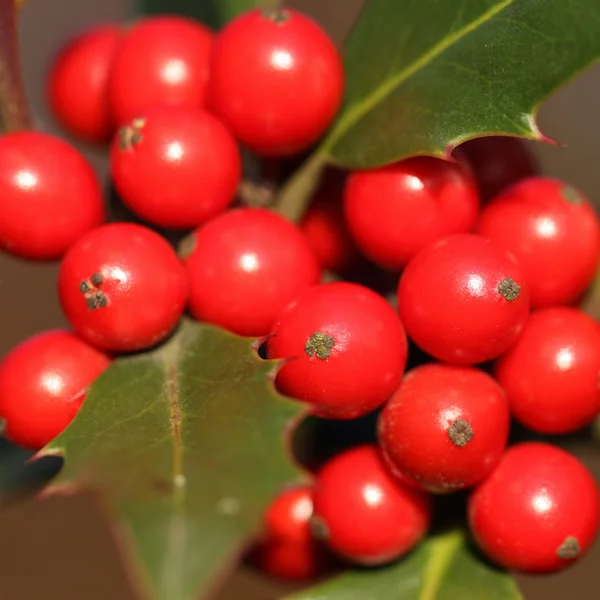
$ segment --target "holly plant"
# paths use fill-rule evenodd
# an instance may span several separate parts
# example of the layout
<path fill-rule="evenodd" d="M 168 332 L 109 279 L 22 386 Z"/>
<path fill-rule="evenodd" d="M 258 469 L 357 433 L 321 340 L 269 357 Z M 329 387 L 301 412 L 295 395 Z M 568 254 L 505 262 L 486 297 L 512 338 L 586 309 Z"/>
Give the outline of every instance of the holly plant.
<path fill-rule="evenodd" d="M 21 79 L 16 38 L 19 2 L 0 0 L 0 249 L 26 261 L 60 261 L 56 291 L 71 329 L 46 330 L 20 343 L 0 360 L 0 409 L 5 439 L 35 454 L 26 474 L 54 456 L 63 462 L 57 476 L 26 490 L 39 501 L 51 494 L 92 490 L 102 502 L 140 600 L 209 599 L 241 560 L 268 577 L 296 580 L 299 588 L 286 600 L 515 600 L 522 597 L 511 573 L 556 573 L 581 559 L 595 540 L 600 520 L 599 490 L 587 468 L 553 437 L 586 432 L 600 413 L 600 294 L 594 288 L 600 255 L 600 219 L 582 190 L 541 172 L 524 140 L 553 142 L 536 124 L 541 102 L 600 57 L 600 14 L 596 0 L 369 0 L 339 49 L 320 24 L 294 7 L 260 0 L 146 0 L 128 24 L 104 23 L 82 31 L 58 49 L 47 74 L 47 102 L 65 137 L 33 130 Z M 105 186 L 73 142 L 78 139 L 107 149 L 111 179 Z M 4 477 L 3 499 L 23 498 L 23 487 Z"/>

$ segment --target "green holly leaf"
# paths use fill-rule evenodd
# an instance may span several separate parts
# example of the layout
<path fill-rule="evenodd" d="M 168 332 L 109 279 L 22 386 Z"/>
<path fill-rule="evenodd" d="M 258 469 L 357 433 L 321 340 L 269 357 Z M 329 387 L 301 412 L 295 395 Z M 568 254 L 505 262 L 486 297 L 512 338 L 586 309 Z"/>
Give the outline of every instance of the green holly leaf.
<path fill-rule="evenodd" d="M 536 113 L 541 101 L 600 57 L 600 12 L 597 0 L 427 0 L 369 0 L 344 48 L 347 82 L 345 106 L 319 152 L 330 161 L 349 168 L 364 168 L 386 164 L 410 155 L 423 154 L 442 156 L 463 140 L 488 134 L 509 134 L 538 140 L 545 139 L 536 127 Z"/>
<path fill-rule="evenodd" d="M 388 567 L 350 571 L 319 585 L 290 596 L 285 600 L 494 600 L 522 600 L 523 598 L 514 581 L 509 575 L 487 564 L 474 554 L 462 532 L 453 531 L 443 534 L 432 536 L 405 559 Z"/>
<path fill-rule="evenodd" d="M 142 355 L 119 359 L 92 384 L 83 406 L 71 425 L 43 451 L 42 455 L 62 455 L 65 466 L 48 491 L 59 492 L 82 488 L 97 491 L 113 523 L 144 598 L 155 600 L 193 600 L 204 595 L 232 567 L 258 529 L 265 506 L 285 483 L 300 479 L 287 447 L 289 430 L 302 411 L 301 405 L 277 395 L 269 378 L 276 362 L 260 360 L 250 341 L 207 325 L 186 322 L 169 342 L 157 350 Z"/>

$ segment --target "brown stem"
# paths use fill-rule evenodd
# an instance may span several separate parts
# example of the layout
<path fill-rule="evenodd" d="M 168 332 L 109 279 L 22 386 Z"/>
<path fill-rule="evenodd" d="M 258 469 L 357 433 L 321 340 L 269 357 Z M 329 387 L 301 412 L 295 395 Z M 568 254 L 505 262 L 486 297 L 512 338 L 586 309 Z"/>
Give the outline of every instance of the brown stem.
<path fill-rule="evenodd" d="M 17 14 L 18 10 L 16 0 L 0 0 L 0 127 L 2 131 L 16 131 L 31 128 L 31 120 L 21 74 L 18 42 L 17 23 Z"/>

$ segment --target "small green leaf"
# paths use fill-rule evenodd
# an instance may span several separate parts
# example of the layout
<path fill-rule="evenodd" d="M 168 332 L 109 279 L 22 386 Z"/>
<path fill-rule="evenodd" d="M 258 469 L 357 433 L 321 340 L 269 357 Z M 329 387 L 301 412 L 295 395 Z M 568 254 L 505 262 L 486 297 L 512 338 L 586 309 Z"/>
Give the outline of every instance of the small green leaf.
<path fill-rule="evenodd" d="M 492 133 L 509 134 L 535 139 L 544 139 L 536 127 L 535 116 L 539 104 L 553 92 L 600 57 L 600 12 L 597 0 L 425 0 L 369 0 L 348 40 L 345 51 L 347 83 L 345 106 L 338 120 L 321 148 L 321 153 L 337 164 L 350 168 L 363 168 L 381 165 L 415 154 L 445 155 L 447 150 L 466 139 Z"/>
<path fill-rule="evenodd" d="M 41 453 L 63 455 L 64 468 L 49 490 L 64 491 L 80 487 L 97 491 L 115 522 L 118 536 L 134 566 L 143 595 L 154 600 L 190 600 L 200 598 L 233 564 L 258 527 L 265 506 L 283 484 L 300 478 L 287 447 L 289 428 L 302 411 L 301 405 L 277 395 L 268 377 L 275 363 L 261 360 L 251 346 L 251 342 L 210 326 L 187 322 L 166 345 L 150 353 L 118 360 L 94 383 L 73 423 Z"/>
<path fill-rule="evenodd" d="M 347 572 L 331 580 L 288 597 L 287 600 L 494 600 L 522 600 L 522 596 L 512 578 L 484 562 L 471 550 L 462 532 L 453 531 L 448 533 L 432 536 L 405 559 L 391 566 L 378 569 L 366 569 Z"/>

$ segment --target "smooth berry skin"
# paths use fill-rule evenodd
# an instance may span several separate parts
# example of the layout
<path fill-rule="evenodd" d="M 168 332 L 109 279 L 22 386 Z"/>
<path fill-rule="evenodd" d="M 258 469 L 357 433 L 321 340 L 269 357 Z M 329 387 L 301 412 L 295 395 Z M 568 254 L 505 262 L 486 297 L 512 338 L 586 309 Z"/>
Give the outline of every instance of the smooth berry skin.
<path fill-rule="evenodd" d="M 408 335 L 422 350 L 441 361 L 458 364 L 477 364 L 497 357 L 513 345 L 524 327 L 529 314 L 529 294 L 526 280 L 520 267 L 510 254 L 483 237 L 471 234 L 457 234 L 424 249 L 411 261 L 401 276 L 398 289 L 399 312 Z"/>
<path fill-rule="evenodd" d="M 119 25 L 110 24 L 92 28 L 81 33 L 66 44 L 56 55 L 49 71 L 47 83 L 47 98 L 51 111 L 59 123 L 70 133 L 83 140 L 94 143 L 103 143 L 108 141 L 113 133 L 114 125 L 108 101 L 108 79 L 114 56 L 124 34 Z"/>
<path fill-rule="evenodd" d="M 0 415 L 6 422 L 5 436 L 9 441 L 35 451 L 39 450 L 63 431 L 74 418 L 85 398 L 87 386 L 108 367 L 111 361 L 108 356 L 88 344 L 68 330 L 50 330 L 29 338 L 12 349 L 0 363 Z"/>
<path fill-rule="evenodd" d="M 376 446 L 363 445 L 341 453 L 326 463 L 319 473 L 315 483 L 313 528 L 326 542 L 331 549 L 343 557 L 363 565 L 378 565 L 387 563 L 405 554 L 421 540 L 429 528 L 431 517 L 431 503 L 429 495 L 417 489 L 403 485 L 391 474 Z"/>
<path fill-rule="evenodd" d="M 283 156 L 297 153 L 309 147 L 322 135 L 333 119 L 341 103 L 344 83 L 343 67 L 336 47 L 328 36 L 318 24 L 295 10 L 265 11 L 256 9 L 247 12 L 232 21 L 217 35 L 211 63 L 211 75 L 209 90 L 211 106 L 239 140 L 256 153 L 265 156 Z"/>
<path fill-rule="evenodd" d="M 576 302 L 594 280 L 600 256 L 600 220 L 590 202 L 576 189 L 558 180 L 545 177 L 536 177 L 520 181 L 490 202 L 482 213 L 478 228 L 478 233 L 489 238 L 512 253 L 521 265 L 529 282 L 532 308 L 539 308 Z"/>
<path fill-rule="evenodd" d="M 469 165 L 476 178 L 483 202 L 486 202 L 511 185 L 522 179 L 539 174 L 539 166 L 534 156 L 527 146 L 520 139 L 506 136 L 489 136 L 467 141 L 454 150 L 454 156 L 459 160 Z"/>
<path fill-rule="evenodd" d="M 410 479 L 421 487 L 435 493 L 447 493 L 473 486 L 486 477 L 499 462 L 506 446 L 509 431 L 510 415 L 505 393 L 490 375 L 472 367 L 432 363 L 415 368 L 406 374 L 399 388 L 383 408 L 378 420 L 378 439 L 383 452 L 393 470 Z"/>
<path fill-rule="evenodd" d="M 494 375 L 506 391 L 513 416 L 529 429 L 546 434 L 566 434 L 577 430 L 589 424 L 600 411 L 600 326 L 595 319 L 574 308 L 556 307 L 536 311 L 532 314 L 516 344 L 495 362 Z"/>
<path fill-rule="evenodd" d="M 187 298 L 187 283 L 185 272 L 175 252 L 161 236 L 146 227 L 128 223 L 114 223 L 98 228 L 80 239 L 65 256 L 60 266 L 58 280 L 59 298 L 66 317 L 80 336 L 97 347 L 120 352 L 136 351 L 153 346 L 168 335 L 176 326 L 183 312 Z"/>
<path fill-rule="evenodd" d="M 268 358 L 289 358 L 277 373 L 276 384 L 280 392 L 313 404 L 318 416 L 337 419 L 349 419 L 364 415 L 374 410 L 389 398 L 400 383 L 407 359 L 407 341 L 403 326 L 397 314 L 384 298 L 364 286 L 343 282 L 335 282 L 316 286 L 300 296 L 279 315 L 267 343 Z M 317 336 L 326 336 L 329 343 L 321 348 Z"/>
<path fill-rule="evenodd" d="M 516 445 L 508 449 L 494 472 L 472 492 L 468 502 L 468 514 L 470 529 L 477 543 L 490 560 L 505 568 L 528 573 L 548 573 L 564 569 L 580 558 L 591 546 L 598 531 L 599 515 L 599 498 L 597 486 L 591 474 L 579 460 L 562 449 L 546 443 L 529 442 Z"/>
<path fill-rule="evenodd" d="M 171 229 L 191 229 L 206 221 L 225 209 L 233 200 L 241 175 L 241 160 L 236 141 L 229 132 L 214 116 L 198 108 L 162 106 L 150 110 L 121 129 L 113 140 L 110 156 L 110 170 L 115 187 L 124 203 L 140 218 L 152 224 Z"/>
<path fill-rule="evenodd" d="M 316 577 L 323 572 L 326 561 L 322 548 L 314 541 L 310 543 L 300 543 L 269 540 L 259 547 L 258 563 L 261 569 L 272 578 L 290 581 L 305 581 Z"/>
<path fill-rule="evenodd" d="M 101 186 L 92 168 L 83 156 L 69 144 L 53 136 L 38 132 L 18 132 L 1 135 L 0 143 L 0 248 L 18 257 L 34 260 L 54 260 L 60 258 L 75 241 L 106 219 Z"/>
<path fill-rule="evenodd" d="M 381 168 L 354 172 L 349 176 L 344 195 L 344 211 L 349 230 L 362 252 L 381 267 L 391 270 L 400 270 L 423 248 L 431 243 L 455 233 L 467 233 L 474 228 L 478 214 L 479 196 L 475 182 L 468 169 L 460 164 L 431 157 L 415 157 Z"/>
<path fill-rule="evenodd" d="M 263 209 L 244 208 L 230 211 L 218 216 L 195 231 L 189 244 L 192 249 L 184 260 L 190 287 L 190 310 L 195 319 L 218 325 L 242 336 L 263 336 L 269 333 L 279 313 L 302 292 L 319 282 L 321 273 L 319 264 L 306 240 L 297 227 L 276 213 Z"/>
<path fill-rule="evenodd" d="M 268 507 L 265 517 L 264 534 L 268 539 L 298 543 L 304 543 L 313 540 L 310 524 L 310 520 L 313 512 L 313 490 L 311 486 L 299 486 L 283 490 L 278 494 Z"/>
<path fill-rule="evenodd" d="M 210 30 L 195 20 L 173 15 L 163 15 L 141 19 L 129 30 L 114 57 L 108 87 L 109 102 L 117 125 L 125 124 L 155 105 L 164 105 L 202 107 L 206 105 L 210 57 L 212 51 L 214 35 Z"/>

